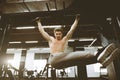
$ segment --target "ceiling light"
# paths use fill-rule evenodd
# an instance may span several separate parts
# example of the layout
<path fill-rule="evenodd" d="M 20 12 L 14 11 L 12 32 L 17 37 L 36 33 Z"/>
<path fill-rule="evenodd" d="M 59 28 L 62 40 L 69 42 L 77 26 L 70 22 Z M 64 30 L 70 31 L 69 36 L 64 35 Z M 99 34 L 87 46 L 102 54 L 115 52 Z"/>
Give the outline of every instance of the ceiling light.
<path fill-rule="evenodd" d="M 74 42 L 76 40 L 74 39 L 71 39 L 67 41 L 71 42 Z"/>
<path fill-rule="evenodd" d="M 83 39 L 79 39 L 79 41 L 93 41 L 95 39 L 93 38 L 81 38 Z"/>
<path fill-rule="evenodd" d="M 17 42 L 9 42 L 9 44 L 21 43 L 20 41 L 15 41 Z"/>
<path fill-rule="evenodd" d="M 32 26 L 30 27 L 16 27 L 16 29 L 34 29 L 36 27 Z"/>
<path fill-rule="evenodd" d="M 38 41 L 25 41 L 25 43 L 38 43 Z"/>
<path fill-rule="evenodd" d="M 59 28 L 63 26 L 61 25 L 54 25 L 50 26 L 43 26 L 43 28 Z"/>
<path fill-rule="evenodd" d="M 49 9 L 52 11 L 56 11 L 56 9 L 54 8 Z"/>
<path fill-rule="evenodd" d="M 93 38 L 83 38 L 77 40 L 79 41 L 92 41 L 96 39 Z M 76 40 L 78 39 L 76 39 L 72 39 L 68 40 L 70 42 L 74 42 Z"/>

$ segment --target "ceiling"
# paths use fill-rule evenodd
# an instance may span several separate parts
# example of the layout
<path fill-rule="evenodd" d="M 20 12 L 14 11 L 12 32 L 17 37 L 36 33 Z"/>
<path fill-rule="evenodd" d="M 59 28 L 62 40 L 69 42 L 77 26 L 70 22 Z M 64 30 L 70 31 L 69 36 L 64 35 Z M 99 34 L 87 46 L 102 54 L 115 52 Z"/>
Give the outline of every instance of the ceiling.
<path fill-rule="evenodd" d="M 98 34 L 102 29 L 102 33 L 106 35 L 109 38 L 113 38 L 110 36 L 114 36 L 113 27 L 109 24 L 110 20 L 108 19 L 114 16 L 120 16 L 117 14 L 119 14 L 117 2 L 111 1 L 111 2 L 107 0 L 106 1 L 90 0 L 0 0 L 0 10 L 1 20 L 0 20 L 2 25 L 6 24 L 10 24 L 11 29 L 8 35 L 8 42 L 22 42 L 20 43 L 13 43 L 8 45 L 9 48 L 20 48 L 39 47 L 48 47 L 47 41 L 43 39 L 39 32 L 37 28 L 37 25 L 34 21 L 33 23 L 33 19 L 39 16 L 41 18 L 43 26 L 49 26 L 51 27 L 51 25 L 65 25 L 64 29 L 66 34 L 73 22 L 75 18 L 75 14 L 80 14 L 80 21 L 76 30 L 73 36 L 72 35 L 72 40 L 75 40 L 73 41 L 69 41 L 69 45 L 72 46 L 88 46 L 97 38 L 96 42 L 92 45 L 95 46 L 101 46 L 101 41 Z M 16 27 L 28 27 L 31 26 L 35 26 L 35 28 L 31 29 L 16 29 Z M 45 28 L 46 31 L 51 35 L 53 35 L 52 31 L 53 29 L 54 28 Z M 38 41 L 38 43 L 26 43 L 26 41 Z M 4 27 L 5 26 L 0 26 L 0 33 L 2 37 L 2 30 Z M 86 41 L 81 39 L 91 39 L 93 40 L 88 40 Z M 109 31 L 108 29 L 109 27 Z"/>
<path fill-rule="evenodd" d="M 1 1 L 1 6 L 3 14 L 4 13 L 19 13 L 30 12 L 45 11 L 50 11 L 59 10 L 63 9 L 63 5 L 66 5 L 64 7 L 66 8 L 72 4 L 73 0 L 6 0 L 2 2 Z"/>
<path fill-rule="evenodd" d="M 107 0 L 103 1 L 99 0 L 88 0 L 90 1 L 86 0 L 0 0 L 0 6 L 1 10 L 0 11 L 3 13 L 17 13 L 32 12 L 48 11 L 62 10 L 68 8 L 66 9 L 70 9 L 77 12 L 79 11 L 81 13 L 88 14 L 92 13 L 93 15 L 94 13 L 105 15 L 115 15 L 119 14 L 119 7 L 120 7 L 118 2 L 113 0 Z M 90 13 L 87 13 L 88 12 Z"/>

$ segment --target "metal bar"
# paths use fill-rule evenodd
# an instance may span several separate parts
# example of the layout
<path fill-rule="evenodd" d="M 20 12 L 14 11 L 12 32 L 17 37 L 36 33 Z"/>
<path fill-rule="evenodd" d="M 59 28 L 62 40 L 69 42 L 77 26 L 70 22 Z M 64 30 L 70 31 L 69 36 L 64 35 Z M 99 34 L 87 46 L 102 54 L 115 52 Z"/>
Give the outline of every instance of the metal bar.
<path fill-rule="evenodd" d="M 63 1 L 63 8 L 65 11 L 66 6 L 65 8 L 65 1 Z"/>
<path fill-rule="evenodd" d="M 31 12 L 31 11 L 27 5 L 26 6 L 25 0 L 23 0 L 23 3 L 25 7 L 26 7 L 29 12 Z"/>
<path fill-rule="evenodd" d="M 55 6 L 56 11 L 57 9 L 57 2 L 58 1 L 54 0 Z"/>
<path fill-rule="evenodd" d="M 88 47 L 90 47 L 96 42 L 97 38 L 96 37 Z"/>
<path fill-rule="evenodd" d="M 8 38 L 7 40 L 9 33 L 10 29 L 10 25 L 6 25 L 6 27 L 4 29 L 2 39 L 0 45 L 1 49 L 0 47 L 1 54 L 4 54 L 5 53 L 8 46 L 7 47 L 8 42 Z"/>
<path fill-rule="evenodd" d="M 48 3 L 46 3 L 46 4 L 48 11 L 50 11 Z"/>
<path fill-rule="evenodd" d="M 5 3 L 22 3 L 23 1 L 24 0 L 8 0 L 7 1 L 6 0 L 2 0 L 7 2 Z M 25 2 L 42 2 L 45 1 L 43 2 L 47 1 L 45 2 L 50 1 L 52 0 L 25 0 L 24 1 Z"/>

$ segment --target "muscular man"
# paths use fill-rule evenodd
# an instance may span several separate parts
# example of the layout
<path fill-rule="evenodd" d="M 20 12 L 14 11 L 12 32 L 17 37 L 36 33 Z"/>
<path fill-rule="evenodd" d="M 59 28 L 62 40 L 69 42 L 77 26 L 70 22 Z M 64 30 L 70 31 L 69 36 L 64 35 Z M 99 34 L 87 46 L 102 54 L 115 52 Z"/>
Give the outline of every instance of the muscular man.
<path fill-rule="evenodd" d="M 84 61 L 84 60 L 95 56 L 93 55 L 95 54 L 88 52 L 85 53 L 84 51 L 78 52 L 77 51 L 75 52 L 66 53 L 65 50 L 67 47 L 68 41 L 71 37 L 77 26 L 80 19 L 80 14 L 77 14 L 75 20 L 67 34 L 64 36 L 63 35 L 63 30 L 60 28 L 55 28 L 54 31 L 54 36 L 56 37 L 51 36 L 46 32 L 45 32 L 44 28 L 43 28 L 39 17 L 38 19 L 37 17 L 36 22 L 37 22 L 39 31 L 46 40 L 48 41 L 50 49 L 50 56 L 48 62 L 48 63 L 52 65 L 53 67 L 58 69 L 67 67 L 72 66 L 78 65 L 75 63 L 79 63 L 79 61 Z"/>

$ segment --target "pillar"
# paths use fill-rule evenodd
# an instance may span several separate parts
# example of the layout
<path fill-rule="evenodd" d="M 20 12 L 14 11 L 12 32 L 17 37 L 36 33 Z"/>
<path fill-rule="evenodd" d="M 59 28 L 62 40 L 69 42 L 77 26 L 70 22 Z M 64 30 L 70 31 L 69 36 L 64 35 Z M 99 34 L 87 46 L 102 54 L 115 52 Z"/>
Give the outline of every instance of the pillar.
<path fill-rule="evenodd" d="M 24 74 L 25 66 L 25 62 L 26 58 L 27 50 L 22 50 L 21 58 L 20 62 L 19 73 L 19 78 L 23 78 Z"/>
<path fill-rule="evenodd" d="M 78 76 L 78 80 L 89 80 L 87 78 L 87 74 L 86 65 L 78 65 L 77 68 Z"/>

